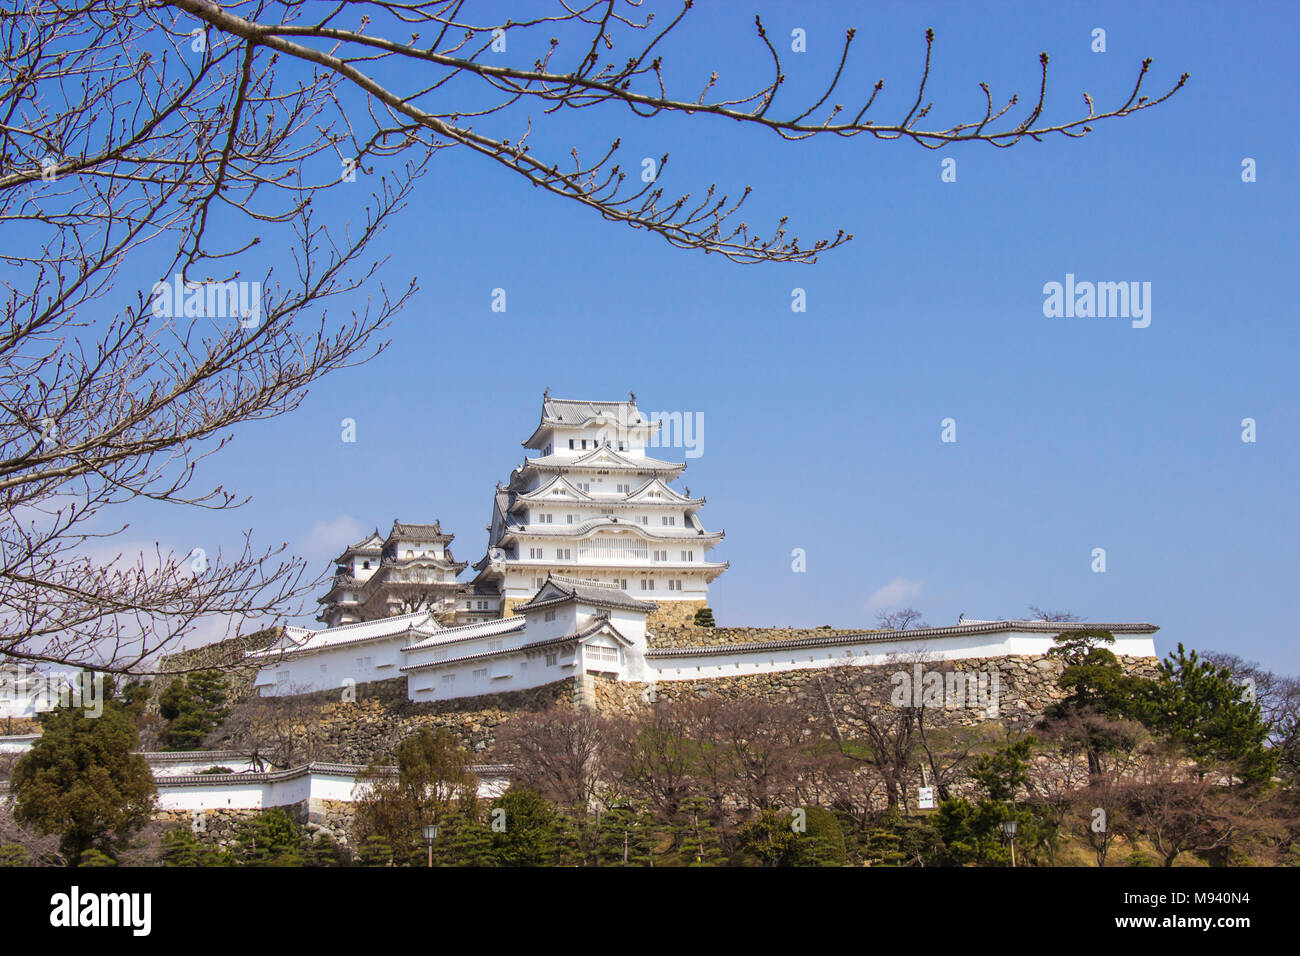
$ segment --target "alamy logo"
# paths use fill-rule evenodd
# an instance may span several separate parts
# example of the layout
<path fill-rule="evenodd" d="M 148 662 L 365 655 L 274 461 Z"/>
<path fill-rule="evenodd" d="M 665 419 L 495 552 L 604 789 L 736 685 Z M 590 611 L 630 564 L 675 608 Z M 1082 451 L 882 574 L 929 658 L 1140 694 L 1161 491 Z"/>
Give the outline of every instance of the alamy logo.
<path fill-rule="evenodd" d="M 1044 301 L 1043 310 L 1044 317 L 1055 318 L 1066 317 L 1131 318 L 1132 328 L 1147 328 L 1151 321 L 1151 282 L 1076 282 L 1074 274 L 1067 272 L 1064 284 L 1052 280 L 1043 286 Z"/>
<path fill-rule="evenodd" d="M 687 459 L 698 458 L 703 455 L 704 423 L 702 412 L 674 411 L 650 412 L 644 417 L 631 418 L 628 406 L 619 406 L 616 424 L 601 428 L 597 440 L 616 447 L 627 443 L 634 428 L 656 423 L 660 426 L 646 438 L 645 448 L 683 448 Z"/>
<path fill-rule="evenodd" d="M 148 936 L 151 931 L 151 893 L 131 893 L 81 892 L 75 884 L 68 893 L 56 893 L 51 898 L 50 925 L 61 928 L 92 927 L 130 927 L 136 937 Z"/>
<path fill-rule="evenodd" d="M 988 718 L 996 718 L 999 712 L 1000 678 L 996 667 L 984 673 L 972 671 L 927 671 L 917 662 L 911 672 L 899 671 L 891 675 L 890 681 L 894 686 L 890 698 L 891 705 L 898 707 L 968 708 L 980 711 Z"/>
<path fill-rule="evenodd" d="M 88 718 L 97 718 L 103 715 L 104 693 L 104 677 L 98 673 L 42 673 L 31 669 L 11 666 L 0 670 L 0 716 L 33 716 L 37 713 L 51 710 L 57 707 L 83 709 Z"/>
<path fill-rule="evenodd" d="M 240 318 L 242 328 L 256 328 L 260 324 L 262 311 L 260 282 L 233 281 L 221 282 L 198 282 L 184 279 L 178 274 L 169 282 L 156 282 L 151 291 L 151 311 L 155 318 Z"/>

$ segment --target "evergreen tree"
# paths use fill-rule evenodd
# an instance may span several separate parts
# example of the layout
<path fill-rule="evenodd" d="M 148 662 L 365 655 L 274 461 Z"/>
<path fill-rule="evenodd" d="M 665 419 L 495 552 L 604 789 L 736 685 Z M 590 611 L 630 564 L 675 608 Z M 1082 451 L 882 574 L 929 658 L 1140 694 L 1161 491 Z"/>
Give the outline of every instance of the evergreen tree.
<path fill-rule="evenodd" d="M 272 808 L 264 811 L 254 818 L 241 824 L 236 833 L 234 852 L 235 859 L 241 865 L 264 866 L 301 866 L 303 840 L 298 826 L 282 808 Z"/>
<path fill-rule="evenodd" d="M 715 627 L 715 623 L 713 613 L 710 607 L 706 606 L 696 610 L 693 621 L 695 626 L 711 628 Z"/>
<path fill-rule="evenodd" d="M 233 864 L 232 855 L 219 847 L 201 840 L 187 827 L 177 827 L 163 833 L 161 840 L 161 854 L 164 865 L 171 867 L 189 867 L 228 866 Z"/>
<path fill-rule="evenodd" d="M 491 839 L 495 860 L 499 866 L 542 866 L 551 862 L 554 856 L 557 832 L 555 814 L 551 807 L 536 791 L 520 786 L 511 786 L 492 806 L 493 811 L 504 810 L 503 829 L 492 831 Z"/>
<path fill-rule="evenodd" d="M 135 832 L 148 822 L 157 793 L 150 768 L 138 753 L 138 733 L 119 700 L 111 698 L 112 685 L 105 680 L 103 713 L 94 718 L 80 708 L 64 707 L 39 715 L 42 733 L 30 751 L 22 756 L 14 767 L 11 786 L 16 799 L 15 819 L 46 833 L 60 834 L 60 850 L 69 863 L 76 863 L 92 848 L 113 858 Z"/>
<path fill-rule="evenodd" d="M 27 849 L 20 844 L 5 844 L 0 846 L 0 867 L 24 867 L 30 865 L 30 855 Z"/>
<path fill-rule="evenodd" d="M 1079 717 L 1083 735 L 1081 740 L 1088 760 L 1089 773 L 1094 776 L 1101 772 L 1101 756 L 1114 745 L 1112 720 L 1143 720 L 1149 709 L 1143 702 L 1150 699 L 1155 682 L 1125 674 L 1122 663 L 1109 647 L 1116 640 L 1110 632 L 1096 628 L 1062 633 L 1055 638 L 1054 647 L 1048 651 L 1049 656 L 1060 658 L 1064 666 L 1057 685 L 1067 694 L 1063 700 L 1047 708 L 1044 715 L 1050 721 L 1062 721 Z"/>
<path fill-rule="evenodd" d="M 843 866 L 847 860 L 846 842 L 838 818 L 831 811 L 819 806 L 804 807 L 806 829 L 800 836 L 795 856 L 795 864 L 799 866 Z"/>
<path fill-rule="evenodd" d="M 1228 669 L 1201 659 L 1195 650 L 1187 653 L 1181 643 L 1160 665 L 1160 677 L 1152 698 L 1153 707 L 1148 718 L 1152 729 L 1184 747 L 1193 759 L 1231 764 L 1246 783 L 1267 782 L 1276 768 L 1276 754 L 1266 746 L 1272 728 L 1263 717 L 1259 706 L 1232 677 Z"/>
<path fill-rule="evenodd" d="M 983 795 L 977 802 L 962 798 L 942 800 L 939 806 L 935 825 L 945 845 L 948 861 L 956 864 L 1007 865 L 1011 862 L 1011 851 L 1004 835 L 1003 824 L 1014 820 L 1017 828 L 1016 843 L 1027 852 L 1050 845 L 1057 835 L 1053 822 L 1036 808 L 1014 802 L 1017 792 L 1025 782 L 1035 737 L 1028 736 L 979 758 L 970 775 L 983 791 Z"/>
<path fill-rule="evenodd" d="M 229 714 L 227 681 L 224 676 L 215 670 L 196 672 L 172 681 L 159 698 L 159 712 L 168 722 L 160 738 L 164 749 L 178 751 L 200 749 L 208 735 L 217 729 Z"/>
<path fill-rule="evenodd" d="M 794 831 L 792 815 L 773 809 L 761 811 L 759 816 L 741 826 L 737 832 L 737 844 L 742 852 L 758 859 L 764 867 L 775 867 L 792 865 L 798 854 L 799 835 Z"/>

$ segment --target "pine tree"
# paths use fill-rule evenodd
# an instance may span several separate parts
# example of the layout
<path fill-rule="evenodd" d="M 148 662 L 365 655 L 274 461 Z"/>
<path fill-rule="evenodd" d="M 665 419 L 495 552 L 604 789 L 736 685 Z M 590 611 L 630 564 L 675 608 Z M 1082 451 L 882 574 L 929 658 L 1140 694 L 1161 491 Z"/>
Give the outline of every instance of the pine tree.
<path fill-rule="evenodd" d="M 1263 717 L 1259 706 L 1233 678 L 1229 670 L 1199 658 L 1196 651 L 1186 652 L 1181 643 L 1160 665 L 1160 679 L 1154 693 L 1152 714 L 1148 718 L 1152 729 L 1186 748 L 1188 754 L 1198 761 L 1214 761 L 1233 765 L 1238 775 L 1248 783 L 1266 782 L 1276 769 L 1276 753 L 1267 747 L 1271 726 Z"/>
<path fill-rule="evenodd" d="M 159 697 L 159 711 L 168 722 L 160 738 L 164 749 L 180 751 L 200 749 L 208 735 L 217 729 L 229 714 L 227 681 L 221 673 L 209 670 L 196 672 L 173 681 Z"/>

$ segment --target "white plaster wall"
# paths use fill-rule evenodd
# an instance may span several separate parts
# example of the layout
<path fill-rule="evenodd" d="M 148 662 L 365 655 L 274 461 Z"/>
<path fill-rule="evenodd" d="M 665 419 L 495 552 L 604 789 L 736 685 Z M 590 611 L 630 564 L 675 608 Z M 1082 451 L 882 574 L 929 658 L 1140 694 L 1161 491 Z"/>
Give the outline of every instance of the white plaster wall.
<path fill-rule="evenodd" d="M 353 802 L 367 791 L 368 785 L 345 773 L 315 770 L 296 775 L 289 779 L 266 781 L 244 781 L 180 784 L 175 780 L 157 779 L 159 809 L 187 811 L 222 809 L 258 809 L 291 805 L 310 800 Z M 509 785 L 508 776 L 498 772 L 480 775 L 479 796 L 488 799 L 499 797 Z"/>
<path fill-rule="evenodd" d="M 276 696 L 330 689 L 342 690 L 348 678 L 355 683 L 392 679 L 401 676 L 398 667 L 404 662 L 400 650 L 410 639 L 405 631 L 396 635 L 361 643 L 330 648 L 281 661 L 273 661 L 259 669 L 255 682 L 261 696 Z M 358 665 L 357 658 L 372 658 L 369 666 Z M 287 673 L 287 680 L 282 683 L 279 678 L 280 673 Z"/>
<path fill-rule="evenodd" d="M 572 650 L 558 649 L 550 653 L 556 653 L 556 664 L 547 666 L 544 653 L 536 653 L 530 657 L 524 652 L 503 655 L 488 661 L 474 661 L 444 666 L 429 670 L 408 671 L 408 699 L 416 701 L 446 700 L 534 688 L 570 677 L 574 674 L 574 656 Z M 474 678 L 473 671 L 487 668 L 489 672 L 487 677 Z M 454 675 L 454 680 L 449 683 L 441 679 L 446 674 Z M 527 669 L 520 669 L 520 663 L 527 663 Z"/>
<path fill-rule="evenodd" d="M 905 663 L 905 658 L 922 655 L 926 662 L 1042 655 L 1054 646 L 1053 635 L 1025 632 L 1007 632 L 1000 634 L 986 634 L 893 641 L 851 642 L 820 647 L 793 649 L 758 648 L 750 651 L 708 655 L 684 654 L 646 659 L 655 680 L 690 680 L 833 666 L 847 662 L 859 666 Z M 1111 648 L 1117 655 L 1155 657 L 1154 639 L 1149 635 L 1118 635 Z"/>

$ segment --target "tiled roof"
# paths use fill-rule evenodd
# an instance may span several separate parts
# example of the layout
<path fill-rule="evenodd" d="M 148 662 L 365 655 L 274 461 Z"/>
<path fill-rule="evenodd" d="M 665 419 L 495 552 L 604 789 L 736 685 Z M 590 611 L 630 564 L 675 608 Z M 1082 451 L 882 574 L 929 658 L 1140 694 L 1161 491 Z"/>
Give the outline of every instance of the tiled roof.
<path fill-rule="evenodd" d="M 245 657 L 267 659 L 284 659 L 336 647 L 396 636 L 413 628 L 439 627 L 433 620 L 431 611 L 425 610 L 408 614 L 348 624 L 316 631 L 305 632 L 310 636 L 303 640 L 296 640 L 292 643 L 257 651 L 248 651 Z"/>
<path fill-rule="evenodd" d="M 572 457 L 554 454 L 525 458 L 520 471 L 532 468 L 543 470 L 587 469 L 597 467 L 602 469 L 679 474 L 688 466 L 683 462 L 673 462 L 646 456 L 634 457 L 609 448 L 598 448 L 583 455 Z M 615 460 L 609 463 L 592 464 L 590 460 L 602 451 Z"/>
<path fill-rule="evenodd" d="M 582 631 L 560 637 L 523 644 L 516 647 L 470 654 L 448 659 L 415 664 L 408 664 L 398 668 L 403 672 L 434 669 L 451 665 L 506 656 L 523 652 L 535 651 L 578 642 L 595 632 L 585 627 Z M 604 617 L 596 620 L 603 626 L 608 623 Z M 618 635 L 625 642 L 627 640 Z"/>
<path fill-rule="evenodd" d="M 416 643 L 402 647 L 401 651 L 406 652 L 455 643 L 476 638 L 504 634 L 523 629 L 526 622 L 522 617 L 512 616 L 448 628 L 443 628 Z"/>
<path fill-rule="evenodd" d="M 432 524 L 422 524 L 402 523 L 395 520 L 387 540 L 399 539 L 404 540 L 433 541 L 451 541 L 455 535 L 443 534 L 439 521 Z"/>
<path fill-rule="evenodd" d="M 656 604 L 631 597 L 620 588 L 594 581 L 564 577 L 551 574 L 536 595 L 526 603 L 516 606 L 516 613 L 523 610 L 549 606 L 572 600 L 595 606 L 650 612 L 657 608 Z M 549 587 L 559 591 L 561 596 L 539 598 Z"/>
<path fill-rule="evenodd" d="M 351 555 L 379 555 L 382 551 L 383 536 L 379 534 L 377 528 L 360 541 L 346 547 L 343 551 L 334 561 L 343 562 Z"/>
<path fill-rule="evenodd" d="M 281 781 L 295 779 L 314 773 L 354 776 L 359 776 L 366 771 L 367 765 L 324 762 L 313 762 L 296 767 L 277 771 L 222 774 L 202 774 L 170 776 L 158 781 L 158 785 L 168 787 L 198 787 L 209 785 L 231 783 L 257 783 Z M 465 768 L 476 776 L 499 776 L 508 775 L 512 768 L 504 764 L 476 764 Z M 392 775 L 397 772 L 395 767 L 378 768 L 381 774 Z"/>
<path fill-rule="evenodd" d="M 190 762 L 205 761 L 215 765 L 228 760 L 249 760 L 249 753 L 242 751 L 200 751 L 137 751 L 138 755 L 144 757 L 149 765 L 182 762 Z"/>
<path fill-rule="evenodd" d="M 574 524 L 550 525 L 535 524 L 531 525 L 515 519 L 503 527 L 503 533 L 525 533 L 531 536 L 555 538 L 573 538 L 582 537 L 601 528 L 616 527 L 633 531 L 646 540 L 691 544 L 703 541 L 721 541 L 725 536 L 725 531 L 708 532 L 701 528 L 644 525 L 637 521 L 601 515 Z"/>
<path fill-rule="evenodd" d="M 626 414 L 628 423 L 636 423 L 643 418 L 633 401 L 588 401 L 545 398 L 543 404 L 542 421 L 562 425 L 581 425 L 595 418 Z"/>

